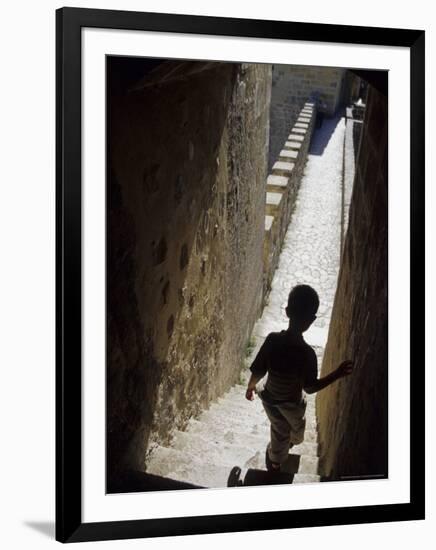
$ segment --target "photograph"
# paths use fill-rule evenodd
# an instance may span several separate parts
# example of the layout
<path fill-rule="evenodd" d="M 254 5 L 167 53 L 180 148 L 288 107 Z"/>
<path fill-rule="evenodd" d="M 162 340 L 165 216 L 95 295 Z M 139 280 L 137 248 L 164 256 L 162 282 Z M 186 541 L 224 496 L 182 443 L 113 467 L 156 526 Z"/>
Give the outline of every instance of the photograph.
<path fill-rule="evenodd" d="M 423 302 L 424 32 L 419 30 L 62 7 L 56 14 L 57 323 L 56 436 L 56 539 L 65 542 L 250 531 L 400 521 L 424 518 L 423 354 L 420 306 Z"/>
<path fill-rule="evenodd" d="M 388 478 L 388 71 L 318 65 L 276 64 L 106 55 L 106 492 L 113 493 L 186 490 L 287 484 L 290 495 L 295 485 Z"/>
<path fill-rule="evenodd" d="M 3 548 L 47 550 L 61 544 L 105 542 L 107 550 L 138 548 L 169 550 L 273 549 L 278 546 L 342 550 L 408 549 L 436 537 L 433 412 L 432 301 L 432 235 L 436 234 L 436 216 L 432 216 L 431 154 L 432 100 L 431 55 L 436 52 L 430 3 L 388 5 L 375 0 L 353 5 L 339 0 L 312 3 L 175 0 L 75 1 L 72 6 L 49 0 L 43 3 L 9 2 L 4 10 L 2 112 L 3 147 L 2 248 L 2 432 L 5 443 L 2 456 Z"/>

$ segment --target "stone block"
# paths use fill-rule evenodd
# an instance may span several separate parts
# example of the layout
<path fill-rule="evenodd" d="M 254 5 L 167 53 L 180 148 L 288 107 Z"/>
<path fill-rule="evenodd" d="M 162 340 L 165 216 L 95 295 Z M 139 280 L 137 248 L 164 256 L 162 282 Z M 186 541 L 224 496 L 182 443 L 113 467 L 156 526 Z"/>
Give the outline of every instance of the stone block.
<path fill-rule="evenodd" d="M 266 204 L 274 207 L 278 207 L 280 205 L 282 197 L 282 194 L 277 192 L 267 192 L 266 195 Z"/>
<path fill-rule="evenodd" d="M 266 192 L 266 207 L 265 209 L 266 215 L 273 216 L 280 216 L 280 210 L 282 201 L 283 193 L 277 192 Z"/>
<path fill-rule="evenodd" d="M 292 133 L 288 136 L 288 140 L 292 142 L 297 142 L 295 141 L 303 142 L 304 140 L 304 136 Z"/>
<path fill-rule="evenodd" d="M 266 215 L 265 218 L 265 231 L 267 232 L 271 230 L 274 220 L 274 216 L 268 215 Z"/>
<path fill-rule="evenodd" d="M 306 129 L 310 126 L 306 123 L 302 123 L 297 121 L 298 122 L 296 122 L 294 127 L 298 128 L 302 128 Z"/>
<path fill-rule="evenodd" d="M 301 128 L 294 126 L 292 130 L 292 133 L 300 134 L 304 135 L 306 134 L 306 130 L 305 128 Z"/>
<path fill-rule="evenodd" d="M 267 186 L 281 187 L 284 191 L 285 190 L 288 184 L 289 180 L 290 179 L 284 176 L 274 175 L 269 175 L 267 179 Z"/>
<path fill-rule="evenodd" d="M 290 149 L 284 149 L 280 152 L 279 157 L 279 158 L 284 160 L 286 161 L 290 159 L 291 159 L 295 160 L 298 156 L 298 151 Z"/>
<path fill-rule="evenodd" d="M 273 166 L 273 171 L 276 175 L 280 175 L 289 176 L 292 172 L 294 168 L 295 164 L 291 162 L 287 162 L 277 161 Z"/>
<path fill-rule="evenodd" d="M 300 149 L 302 144 L 301 142 L 293 141 L 286 141 L 284 146 L 285 148 L 298 150 Z"/>

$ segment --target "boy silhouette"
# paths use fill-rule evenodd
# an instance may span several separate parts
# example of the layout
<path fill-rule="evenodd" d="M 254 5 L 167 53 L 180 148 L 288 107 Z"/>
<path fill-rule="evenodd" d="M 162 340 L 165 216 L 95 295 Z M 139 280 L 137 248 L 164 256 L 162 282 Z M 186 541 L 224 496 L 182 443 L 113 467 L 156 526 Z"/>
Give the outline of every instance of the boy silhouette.
<path fill-rule="evenodd" d="M 352 361 L 343 361 L 338 368 L 325 377 L 318 379 L 317 357 L 312 347 L 307 344 L 303 338 L 303 334 L 315 320 L 319 304 L 318 293 L 309 285 L 297 285 L 290 292 L 286 309 L 286 314 L 289 319 L 288 329 L 268 334 L 250 368 L 251 374 L 246 392 L 246 399 L 253 400 L 257 383 L 268 373 L 265 388 L 259 393 L 263 406 L 271 424 L 270 431 L 270 440 L 266 452 L 266 465 L 268 470 L 280 470 L 280 465 L 286 461 L 290 448 L 304 440 L 306 400 L 303 391 L 309 394 L 319 391 L 340 378 L 349 375 L 354 367 Z"/>

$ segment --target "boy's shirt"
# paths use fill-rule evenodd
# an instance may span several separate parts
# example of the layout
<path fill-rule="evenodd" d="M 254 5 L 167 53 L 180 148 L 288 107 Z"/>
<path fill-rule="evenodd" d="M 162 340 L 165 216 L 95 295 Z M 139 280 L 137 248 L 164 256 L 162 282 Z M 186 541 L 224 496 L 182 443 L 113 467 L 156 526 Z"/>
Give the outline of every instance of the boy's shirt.
<path fill-rule="evenodd" d="M 267 381 L 264 389 L 260 395 L 263 400 L 270 404 L 289 402 L 299 403 L 303 396 L 302 391 L 304 387 L 311 387 L 317 378 L 317 358 L 314 350 L 302 339 L 298 341 L 293 340 L 287 331 L 283 330 L 279 332 L 272 332 L 267 336 L 250 368 L 252 373 L 261 377 L 268 373 Z"/>

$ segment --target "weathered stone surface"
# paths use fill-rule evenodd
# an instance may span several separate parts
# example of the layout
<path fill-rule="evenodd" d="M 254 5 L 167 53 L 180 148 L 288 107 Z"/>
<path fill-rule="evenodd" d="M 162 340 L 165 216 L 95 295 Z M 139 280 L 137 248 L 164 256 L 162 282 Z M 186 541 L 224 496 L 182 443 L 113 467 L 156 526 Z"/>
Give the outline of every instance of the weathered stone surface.
<path fill-rule="evenodd" d="M 285 148 L 293 149 L 297 150 L 301 149 L 302 145 L 301 142 L 293 141 L 286 141 L 285 144 Z"/>
<path fill-rule="evenodd" d="M 306 123 L 298 122 L 298 119 L 296 123 L 295 122 L 295 127 L 298 128 L 302 128 L 306 129 L 308 128 L 308 124 Z"/>
<path fill-rule="evenodd" d="M 145 76 L 138 89 L 126 93 L 115 85 L 109 98 L 110 172 L 108 180 L 108 374 L 107 378 L 108 426 L 108 474 L 112 475 L 121 467 L 143 468 L 149 438 L 164 444 L 174 428 L 183 428 L 190 419 L 237 381 L 249 334 L 260 311 L 262 297 L 263 241 L 265 230 L 265 199 L 271 66 L 222 63 L 202 64 L 201 71 L 191 64 L 167 62 Z"/>
<path fill-rule="evenodd" d="M 353 374 L 320 392 L 317 397 L 321 457 L 320 466 L 322 474 L 332 479 L 340 479 L 344 476 L 388 475 L 388 455 L 387 451 L 388 435 L 388 402 L 387 397 L 388 365 L 387 302 L 388 298 L 387 277 L 388 258 L 387 195 L 387 98 L 370 86 L 362 139 L 356 169 L 356 175 L 350 209 L 348 229 L 343 250 L 341 268 L 321 375 L 329 374 L 343 360 L 352 359 L 355 365 Z"/>
<path fill-rule="evenodd" d="M 270 231 L 273 223 L 274 221 L 274 217 L 270 215 L 266 215 L 265 218 L 265 231 Z"/>
<path fill-rule="evenodd" d="M 267 186 L 273 186 L 277 187 L 284 188 L 288 185 L 289 179 L 289 178 L 283 176 L 273 175 L 269 175 L 267 179 Z"/>
<path fill-rule="evenodd" d="M 274 205 L 275 206 L 279 205 L 282 197 L 282 193 L 267 192 L 266 197 L 266 204 Z"/>
<path fill-rule="evenodd" d="M 303 135 L 295 134 L 291 133 L 288 137 L 287 139 L 290 141 L 295 142 L 299 142 L 297 141 L 303 142 L 305 138 Z"/>
<path fill-rule="evenodd" d="M 277 173 L 277 175 L 290 175 L 295 165 L 294 163 L 290 162 L 277 161 L 273 166 L 273 171 Z"/>
<path fill-rule="evenodd" d="M 282 200 L 283 194 L 279 192 L 266 192 L 266 207 L 265 211 L 267 215 L 280 216 L 279 212 L 282 205 Z"/>
<path fill-rule="evenodd" d="M 281 152 L 280 150 L 279 158 L 284 158 L 282 159 L 288 160 L 290 159 L 295 160 L 298 156 L 298 151 L 294 150 L 290 150 L 284 149 Z"/>

